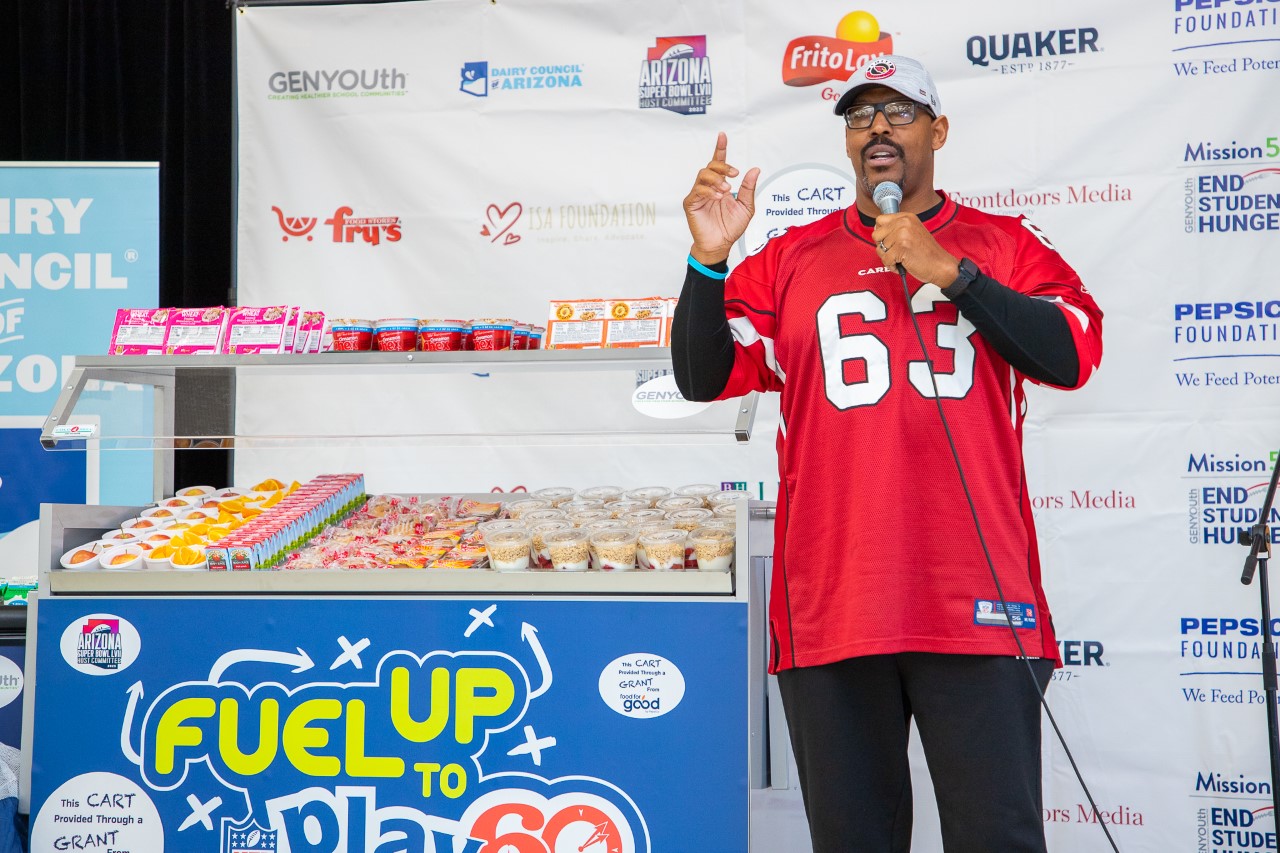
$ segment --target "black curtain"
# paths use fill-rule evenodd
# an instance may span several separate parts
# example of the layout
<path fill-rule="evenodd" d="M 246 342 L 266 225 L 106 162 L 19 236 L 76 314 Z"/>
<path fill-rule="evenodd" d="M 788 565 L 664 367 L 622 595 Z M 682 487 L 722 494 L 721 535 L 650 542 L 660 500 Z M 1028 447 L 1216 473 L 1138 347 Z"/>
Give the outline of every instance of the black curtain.
<path fill-rule="evenodd" d="M 232 13 L 225 0 L 0 0 L 0 161 L 158 161 L 160 165 L 160 305 L 185 307 L 229 304 L 232 275 Z M 181 451 L 175 459 L 177 484 L 227 485 L 230 455 L 225 451 Z M 179 387 L 179 399 L 199 393 L 199 389 Z"/>

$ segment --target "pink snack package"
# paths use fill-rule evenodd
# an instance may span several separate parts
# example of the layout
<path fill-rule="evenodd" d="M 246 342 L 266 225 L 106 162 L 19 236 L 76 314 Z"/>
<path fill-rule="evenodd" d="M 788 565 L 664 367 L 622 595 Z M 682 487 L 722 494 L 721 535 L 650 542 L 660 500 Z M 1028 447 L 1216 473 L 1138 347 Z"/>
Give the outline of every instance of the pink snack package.
<path fill-rule="evenodd" d="M 290 305 L 259 307 L 241 307 L 231 309 L 223 351 L 228 354 L 277 354 L 281 352 L 285 337 L 285 331 L 289 315 Z"/>
<path fill-rule="evenodd" d="M 171 308 L 153 308 L 151 309 L 119 309 L 116 313 L 108 354 L 113 355 L 163 355 L 168 331 L 168 321 Z"/>
<path fill-rule="evenodd" d="M 295 352 L 295 348 L 300 342 L 298 336 L 298 329 L 301 318 L 301 314 L 300 309 L 296 306 L 291 306 L 287 317 L 281 351 L 284 353 L 291 354 Z"/>
<path fill-rule="evenodd" d="M 325 324 L 325 317 L 324 312 L 303 310 L 300 316 L 298 334 L 294 349 L 294 353 L 319 353 Z"/>
<path fill-rule="evenodd" d="M 170 310 L 168 337 L 165 346 L 165 353 L 178 355 L 202 353 L 221 353 L 229 310 L 222 307 L 180 308 Z"/>

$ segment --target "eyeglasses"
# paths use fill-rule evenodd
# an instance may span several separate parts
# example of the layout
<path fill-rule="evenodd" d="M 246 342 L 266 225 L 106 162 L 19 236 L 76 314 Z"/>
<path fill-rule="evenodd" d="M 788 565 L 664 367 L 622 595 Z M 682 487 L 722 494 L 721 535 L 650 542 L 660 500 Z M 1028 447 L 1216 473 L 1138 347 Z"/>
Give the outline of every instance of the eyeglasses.
<path fill-rule="evenodd" d="M 851 129 L 864 129 L 870 127 L 874 121 L 877 112 L 883 113 L 889 124 L 895 126 L 909 125 L 915 121 L 917 106 L 934 119 L 933 112 L 911 100 L 899 100 L 883 103 L 872 103 L 856 105 L 846 110 L 844 116 L 847 127 Z"/>

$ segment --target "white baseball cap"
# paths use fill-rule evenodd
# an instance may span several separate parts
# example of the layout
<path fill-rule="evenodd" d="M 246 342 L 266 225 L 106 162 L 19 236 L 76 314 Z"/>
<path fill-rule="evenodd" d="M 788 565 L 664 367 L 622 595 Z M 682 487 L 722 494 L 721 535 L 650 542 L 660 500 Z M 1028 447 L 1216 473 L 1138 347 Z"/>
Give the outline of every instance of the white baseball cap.
<path fill-rule="evenodd" d="M 858 68 L 849 79 L 849 87 L 839 99 L 834 109 L 835 115 L 842 116 L 852 106 L 857 93 L 864 89 L 875 86 L 888 87 L 914 101 L 929 108 L 936 116 L 941 114 L 940 100 L 933 79 L 921 63 L 909 57 L 898 55 L 884 55 Z"/>

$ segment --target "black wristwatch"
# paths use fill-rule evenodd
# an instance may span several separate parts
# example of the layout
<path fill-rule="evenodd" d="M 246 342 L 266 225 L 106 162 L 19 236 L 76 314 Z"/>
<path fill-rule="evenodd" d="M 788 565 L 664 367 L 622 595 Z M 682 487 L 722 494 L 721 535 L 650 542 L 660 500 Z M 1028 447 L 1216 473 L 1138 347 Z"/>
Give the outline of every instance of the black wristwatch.
<path fill-rule="evenodd" d="M 954 299 L 964 293 L 981 272 L 975 263 L 966 257 L 959 262 L 957 278 L 949 285 L 942 289 L 943 294 L 950 299 Z"/>

